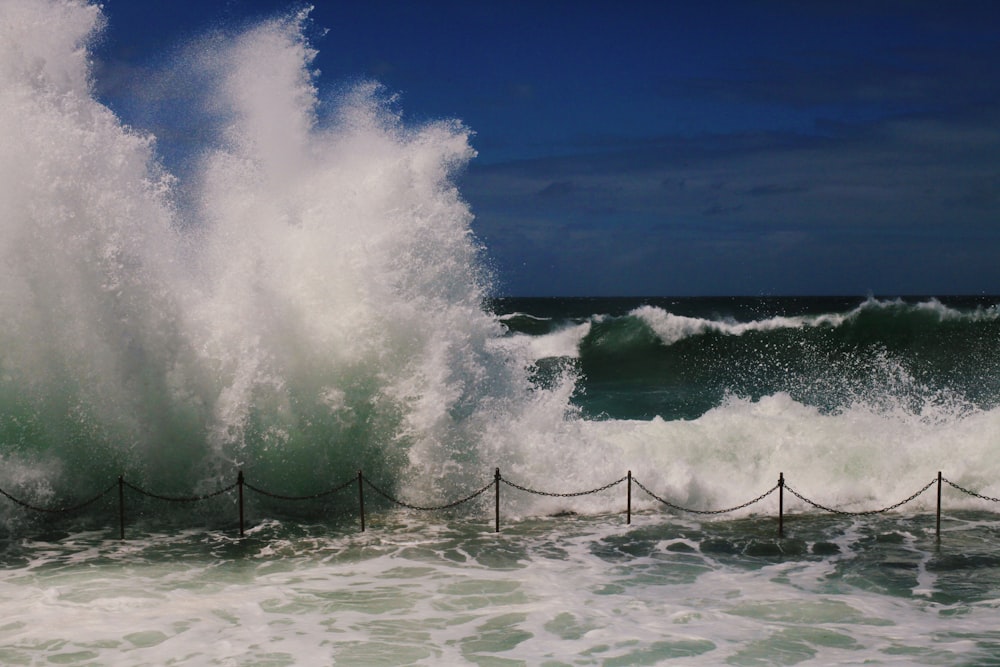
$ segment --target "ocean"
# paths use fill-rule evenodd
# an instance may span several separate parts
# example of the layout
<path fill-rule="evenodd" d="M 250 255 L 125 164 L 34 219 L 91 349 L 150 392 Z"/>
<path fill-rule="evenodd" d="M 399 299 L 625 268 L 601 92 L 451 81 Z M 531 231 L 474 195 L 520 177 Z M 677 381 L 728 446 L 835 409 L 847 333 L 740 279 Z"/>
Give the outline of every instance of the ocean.
<path fill-rule="evenodd" d="M 475 155 L 468 128 L 456 121 L 408 122 L 389 93 L 365 81 L 321 97 L 301 13 L 197 40 L 164 57 L 147 79 L 185 91 L 186 126 L 199 126 L 185 171 L 170 173 L 154 136 L 125 123 L 102 101 L 90 52 L 104 19 L 98 6 L 71 0 L 3 0 L 0 8 L 0 558 L 0 665 L 656 665 L 999 664 L 1000 503 L 1000 296 L 502 298 L 455 178 Z"/>

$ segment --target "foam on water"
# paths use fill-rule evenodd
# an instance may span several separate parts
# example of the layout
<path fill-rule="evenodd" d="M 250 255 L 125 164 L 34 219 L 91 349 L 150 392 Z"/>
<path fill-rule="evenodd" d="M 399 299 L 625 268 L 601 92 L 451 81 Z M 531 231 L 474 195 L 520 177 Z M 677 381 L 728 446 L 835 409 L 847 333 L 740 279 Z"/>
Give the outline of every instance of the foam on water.
<path fill-rule="evenodd" d="M 884 354 L 859 359 L 863 378 L 827 410 L 782 390 L 755 397 L 734 393 L 693 420 L 585 420 L 573 401 L 581 341 L 602 324 L 599 318 L 540 337 L 505 337 L 502 321 L 482 308 L 490 282 L 453 177 L 474 155 L 468 130 L 456 121 L 408 125 L 388 93 L 369 83 L 327 100 L 318 91 L 301 13 L 194 41 L 179 53 L 165 77 L 198 92 L 184 110 L 204 132 L 201 152 L 182 178 L 165 173 L 154 138 L 125 125 L 93 96 L 87 46 L 103 21 L 96 6 L 73 0 L 0 0 L 0 488 L 39 503 L 86 497 L 122 474 L 163 494 L 215 489 L 240 467 L 260 486 L 291 494 L 323 491 L 363 467 L 367 476 L 413 500 L 450 501 L 488 482 L 495 465 L 510 479 L 544 491 L 575 492 L 609 483 L 629 470 L 651 490 L 687 507 L 714 509 L 739 504 L 772 487 L 782 471 L 791 487 L 825 504 L 855 510 L 879 508 L 917 491 L 941 468 L 949 479 L 986 494 L 1000 496 L 995 448 L 1000 412 L 931 386 Z M 158 535 L 168 516 L 130 517 L 128 541 L 39 522 L 17 531 L 21 508 L 8 504 L 0 592 L 0 662 L 15 664 L 306 664 L 321 660 L 350 664 L 651 664 L 681 657 L 693 664 L 829 664 L 839 662 L 979 663 L 996 655 L 997 528 L 983 501 L 949 491 L 943 547 L 934 542 L 925 495 L 900 516 L 870 519 L 806 516 L 790 521 L 788 538 L 774 539 L 775 497 L 715 522 L 665 514 L 658 503 L 636 491 L 634 523 L 623 523 L 624 489 L 620 485 L 589 497 L 540 498 L 504 486 L 504 533 L 495 534 L 483 506 L 473 504 L 451 515 L 378 512 L 360 534 L 348 516 L 317 527 L 256 517 L 246 539 L 208 530 Z M 638 313 L 666 344 L 699 335 L 707 325 L 651 310 Z M 819 326 L 818 322 L 774 320 L 756 328 Z M 819 381 L 850 376 L 849 362 Z M 745 330 L 730 322 L 715 333 L 738 335 Z M 809 509 L 786 495 L 788 511 Z M 543 517 L 565 509 L 586 515 Z"/>
<path fill-rule="evenodd" d="M 404 516 L 385 516 L 371 533 L 333 536 L 324 528 L 262 523 L 242 542 L 217 534 L 146 535 L 140 543 L 103 542 L 97 535 L 76 534 L 57 542 L 24 545 L 35 558 L 0 579 L 0 610 L 16 620 L 0 627 L 0 656 L 6 663 L 91 662 L 102 664 L 300 664 L 317 660 L 358 665 L 419 664 L 491 664 L 509 659 L 534 664 L 656 664 L 681 657 L 691 664 L 841 664 L 862 661 L 871 664 L 972 664 L 992 658 L 996 599 L 963 590 L 971 567 L 981 575 L 983 589 L 996 585 L 995 558 L 962 527 L 947 536 L 953 547 L 935 551 L 926 529 L 915 523 L 834 520 L 798 526 L 795 540 L 780 542 L 766 537 L 767 526 L 724 523 L 707 526 L 650 515 L 637 516 L 631 528 L 617 520 L 557 518 L 515 523 L 498 536 L 477 524 L 410 522 Z M 983 563 L 955 562 L 951 553 L 962 553 Z"/>
<path fill-rule="evenodd" d="M 534 336 L 518 335 L 514 337 L 514 347 L 525 347 L 529 358 L 535 361 L 548 358 L 579 358 L 579 346 L 581 341 L 590 332 L 590 322 L 578 325 L 565 327 L 543 336 Z"/>
<path fill-rule="evenodd" d="M 730 318 L 720 320 L 678 315 L 654 306 L 641 306 L 630 313 L 647 323 L 665 345 L 671 345 L 686 338 L 712 332 L 735 336 L 741 336 L 751 332 L 762 332 L 789 329 L 836 327 L 858 319 L 867 314 L 900 310 L 914 310 L 939 321 L 996 321 L 1000 316 L 1000 311 L 995 307 L 987 309 L 979 308 L 971 312 L 965 312 L 944 305 L 937 299 L 932 298 L 910 307 L 900 299 L 882 300 L 871 297 L 847 313 L 826 313 L 817 315 L 781 316 L 743 322 Z"/>
<path fill-rule="evenodd" d="M 493 468 L 533 488 L 574 492 L 606 483 L 631 469 L 659 492 L 692 506 L 730 505 L 754 496 L 784 472 L 794 486 L 831 504 L 864 509 L 897 501 L 943 468 L 947 477 L 984 493 L 997 493 L 1000 465 L 990 464 L 999 416 L 947 391 L 932 388 L 880 351 L 831 364 L 802 347 L 810 374 L 787 373 L 781 389 L 760 396 L 733 395 L 695 420 L 585 421 L 571 399 L 579 389 L 574 364 L 553 365 L 541 382 L 537 363 L 551 357 L 574 358 L 600 317 L 542 336 L 505 338 L 502 321 L 482 309 L 490 281 L 470 227 L 472 216 L 451 178 L 474 156 L 467 128 L 452 120 L 408 126 L 389 95 L 369 82 L 321 102 L 300 12 L 236 33 L 216 33 L 190 43 L 170 65 L 173 82 L 188 76 L 202 94 L 185 111 L 205 118 L 202 150 L 182 184 L 159 165 L 155 139 L 125 125 L 94 98 L 86 46 L 103 21 L 95 6 L 67 0 L 6 1 L 4 5 L 0 125 L 0 313 L 0 429 L 3 487 L 39 502 L 90 495 L 120 474 L 166 493 L 215 489 L 241 466 L 261 486 L 288 493 L 312 493 L 363 468 L 368 476 L 413 500 L 437 503 L 483 485 Z M 749 323 L 683 318 L 653 307 L 633 312 L 668 345 L 710 331 L 730 336 L 775 329 L 835 327 L 900 305 L 871 299 L 848 314 L 766 319 Z M 566 502 L 520 496 L 513 499 L 518 512 L 548 511 Z M 919 307 L 936 319 L 968 317 L 930 300 Z M 833 409 L 819 410 L 807 399 L 813 392 L 836 397 Z M 599 510 L 610 501 L 582 499 L 583 509 Z M 996 317 L 995 309 L 976 312 L 983 321 Z"/>
<path fill-rule="evenodd" d="M 1000 488 L 1000 473 L 984 454 L 992 449 L 1000 424 L 1000 410 L 973 413 L 963 418 L 923 419 L 904 410 L 892 415 L 862 403 L 832 416 L 793 401 L 785 394 L 754 401 L 734 398 L 694 421 L 593 422 L 589 427 L 624 451 L 627 464 L 637 478 L 682 505 L 703 510 L 736 506 L 769 489 L 783 472 L 789 486 L 824 506 L 853 511 L 875 510 L 905 499 L 933 480 L 940 469 L 946 478 L 995 498 Z M 957 491 L 945 495 L 949 507 L 987 507 L 984 503 Z M 929 490 L 907 506 L 910 511 L 932 510 L 937 499 Z M 785 501 L 797 511 L 811 509 L 791 497 Z M 772 502 L 747 511 L 771 511 Z"/>

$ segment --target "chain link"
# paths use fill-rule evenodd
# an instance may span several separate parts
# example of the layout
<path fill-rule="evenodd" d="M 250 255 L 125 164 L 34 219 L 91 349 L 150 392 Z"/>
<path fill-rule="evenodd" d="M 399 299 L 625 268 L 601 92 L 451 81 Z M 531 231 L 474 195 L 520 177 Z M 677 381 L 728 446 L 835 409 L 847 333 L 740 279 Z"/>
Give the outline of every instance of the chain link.
<path fill-rule="evenodd" d="M 221 495 L 230 491 L 238 486 L 238 482 L 232 484 L 226 487 L 205 495 L 180 497 L 174 496 L 168 496 L 152 493 L 132 484 L 128 481 L 122 480 L 123 484 L 134 491 L 141 494 L 155 499 L 172 502 L 183 502 L 185 503 L 203 501 Z"/>
<path fill-rule="evenodd" d="M 420 506 L 407 503 L 392 496 L 375 485 L 366 478 L 363 478 L 364 483 L 384 498 L 395 504 L 408 509 L 423 511 L 432 511 L 450 509 L 472 500 L 481 495 L 494 486 L 495 482 L 490 482 L 482 488 L 468 496 L 448 504 L 436 506 Z"/>
<path fill-rule="evenodd" d="M 1000 499 L 987 496 L 971 491 L 947 479 L 942 477 L 942 481 L 947 483 L 954 488 L 962 492 L 975 497 L 993 502 L 997 502 L 1000 503 Z"/>
<path fill-rule="evenodd" d="M 872 515 L 889 512 L 901 506 L 910 502 L 929 489 L 938 480 L 934 479 L 922 488 L 907 498 L 890 506 L 881 509 L 852 512 L 851 511 L 839 510 L 821 505 L 803 496 L 790 487 L 786 483 L 785 488 L 793 495 L 810 505 L 816 508 L 839 515 L 852 516 L 863 516 Z"/>
<path fill-rule="evenodd" d="M 624 476 L 616 480 L 601 487 L 586 491 L 567 493 L 557 493 L 540 491 L 523 486 L 502 478 L 501 481 L 507 485 L 519 490 L 536 495 L 552 497 L 575 497 L 593 494 L 609 489 L 621 483 L 626 480 L 629 476 Z"/>
<path fill-rule="evenodd" d="M 825 506 L 804 496 L 782 481 L 760 495 L 740 505 L 723 509 L 701 510 L 681 506 L 660 497 L 632 476 L 631 482 L 655 500 L 668 507 L 683 512 L 705 515 L 715 515 L 738 511 L 761 501 L 783 486 L 791 494 L 814 508 L 835 514 L 849 516 L 866 516 L 890 512 L 912 501 L 925 492 L 938 480 L 934 479 L 908 497 L 892 505 L 879 509 L 852 512 Z M 593 494 L 605 491 L 627 480 L 630 476 L 624 476 L 600 487 L 584 491 L 564 493 L 541 491 L 501 478 L 498 471 L 496 478 L 469 495 L 449 503 L 432 506 L 424 506 L 408 503 L 393 496 L 366 478 L 361 478 L 372 490 L 390 502 L 407 509 L 423 511 L 433 511 L 450 509 L 471 501 L 485 493 L 501 481 L 508 486 L 526 493 L 542 496 L 568 498 Z M 76 505 L 60 508 L 48 508 L 37 506 L 20 499 L 0 488 L 0 495 L 29 510 L 53 514 L 75 512 L 95 503 L 115 489 L 116 482 L 91 498 Z M 239 481 L 211 493 L 195 496 L 170 496 L 153 493 L 120 478 L 121 484 L 142 495 L 164 501 L 189 503 L 210 499 L 231 491 L 239 485 Z M 329 490 L 309 495 L 295 496 L 272 493 L 244 481 L 246 487 L 258 494 L 280 500 L 296 501 L 317 499 L 337 493 L 349 487 L 358 478 L 352 478 Z M 942 476 L 941 481 L 966 494 L 988 501 L 1000 503 L 1000 499 L 974 492 Z"/>
<path fill-rule="evenodd" d="M 68 513 L 82 509 L 98 501 L 110 492 L 117 485 L 117 481 L 93 497 L 76 505 L 63 508 L 45 508 L 33 505 L 15 497 L 0 488 L 0 494 L 17 504 L 27 509 L 34 511 L 53 514 Z"/>
<path fill-rule="evenodd" d="M 777 484 L 769 490 L 755 498 L 740 505 L 730 508 L 715 510 L 699 510 L 683 507 L 672 503 L 660 497 L 651 491 L 639 481 L 633 477 L 632 482 L 653 498 L 665 505 L 669 507 L 683 512 L 706 515 L 717 515 L 731 512 L 746 508 L 762 500 L 771 494 L 779 488 L 780 484 Z"/>
<path fill-rule="evenodd" d="M 297 501 L 317 499 L 334 494 L 352 485 L 358 478 L 354 477 L 342 484 L 329 490 L 309 495 L 301 496 L 292 496 L 273 493 L 259 488 L 247 482 L 243 482 L 247 488 L 261 495 L 275 499 L 291 501 Z"/>

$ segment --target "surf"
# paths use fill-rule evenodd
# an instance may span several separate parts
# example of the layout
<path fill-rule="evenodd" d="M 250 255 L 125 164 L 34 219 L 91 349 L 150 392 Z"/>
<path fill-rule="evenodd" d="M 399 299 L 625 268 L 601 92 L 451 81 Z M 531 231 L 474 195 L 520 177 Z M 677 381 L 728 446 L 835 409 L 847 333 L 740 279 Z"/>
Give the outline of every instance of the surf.
<path fill-rule="evenodd" d="M 337 473 L 362 468 L 390 488 L 414 494 L 462 484 L 488 459 L 490 466 L 517 458 L 521 440 L 499 425 L 527 421 L 544 431 L 565 418 L 564 391 L 537 391 L 522 360 L 498 343 L 502 325 L 482 307 L 491 282 L 471 227 L 472 214 L 453 182 L 474 154 L 468 129 L 456 120 L 408 123 L 390 93 L 368 81 L 322 97 L 311 65 L 315 52 L 302 35 L 306 12 L 288 14 L 239 32 L 209 34 L 182 47 L 160 75 L 201 92 L 184 113 L 204 115 L 207 134 L 181 178 L 166 171 L 154 136 L 127 125 L 96 98 L 89 49 L 104 21 L 96 5 L 67 1 L 21 2 L 5 2 L 3 66 L 0 303 L 5 325 L 0 335 L 0 436 L 5 464 L 0 485 L 39 503 L 88 489 L 120 474 L 167 493 L 211 490 L 238 468 L 253 470 L 262 483 L 291 492 L 322 486 Z"/>
<path fill-rule="evenodd" d="M 955 480 L 991 491 L 973 462 L 985 458 L 996 412 L 996 354 L 988 353 L 997 310 L 962 311 L 933 300 L 915 304 L 869 299 L 851 307 L 752 315 L 779 302 L 736 303 L 715 299 L 686 314 L 668 303 L 636 304 L 619 313 L 604 312 L 601 299 L 528 305 L 512 317 L 492 306 L 488 258 L 473 232 L 474 213 L 454 183 L 475 155 L 471 130 L 456 120 L 410 123 L 392 93 L 369 81 L 325 91 L 312 67 L 315 51 L 303 34 L 308 13 L 295 12 L 237 31 L 217 30 L 178 48 L 156 75 L 197 91 L 184 113 L 205 129 L 182 171 L 166 169 L 155 136 L 125 123 L 97 98 L 89 50 L 104 22 L 98 7 L 74 1 L 5 2 L 0 155 L 0 310 L 6 323 L 0 334 L 0 487 L 41 506 L 85 497 L 121 476 L 163 494 L 200 494 L 228 485 L 240 469 L 262 487 L 289 495 L 310 494 L 363 470 L 367 478 L 402 498 L 431 505 L 482 485 L 495 468 L 533 488 L 572 491 L 596 487 L 635 469 L 654 487 L 698 508 L 754 494 L 778 477 L 820 463 L 812 480 L 848 503 L 880 502 L 877 484 L 900 462 L 899 479 L 923 478 L 942 466 L 930 453 L 964 451 Z M 515 499 L 515 513 L 573 510 L 551 500 Z M 919 359 L 899 345 L 908 335 L 926 342 Z"/>

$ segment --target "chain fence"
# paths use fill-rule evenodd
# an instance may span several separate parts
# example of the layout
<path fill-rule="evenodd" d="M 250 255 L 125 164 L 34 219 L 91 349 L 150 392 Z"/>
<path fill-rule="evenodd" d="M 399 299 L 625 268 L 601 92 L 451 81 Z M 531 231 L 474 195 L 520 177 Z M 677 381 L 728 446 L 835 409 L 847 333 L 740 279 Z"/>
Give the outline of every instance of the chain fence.
<path fill-rule="evenodd" d="M 244 485 L 249 489 L 260 495 L 273 499 L 287 501 L 301 501 L 316 500 L 333 495 L 349 487 L 356 481 L 352 478 L 343 483 L 328 490 L 306 495 L 286 495 L 276 493 L 262 489 L 248 482 L 244 481 Z"/>
<path fill-rule="evenodd" d="M 116 484 L 112 484 L 104 490 L 87 500 L 71 506 L 56 508 L 47 508 L 35 505 L 18 498 L 1 489 L 0 494 L 20 506 L 29 510 L 42 513 L 53 514 L 68 514 L 76 512 L 92 505 L 103 498 L 115 488 Z"/>
<path fill-rule="evenodd" d="M 662 504 L 673 509 L 681 512 L 705 515 L 716 515 L 734 512 L 748 507 L 759 502 L 773 493 L 780 488 L 780 483 L 755 498 L 737 506 L 722 509 L 706 510 L 701 510 L 689 508 L 674 504 L 659 496 L 651 491 L 639 481 L 633 479 L 633 483 L 648 495 Z"/>
<path fill-rule="evenodd" d="M 835 509 L 818 503 L 802 495 L 786 484 L 784 488 L 793 495 L 814 508 L 835 514 L 845 516 L 867 516 L 885 513 L 892 511 L 914 500 L 921 495 L 935 484 L 937 480 L 935 479 L 929 482 L 923 487 L 908 497 L 892 505 L 877 509 L 858 511 L 851 511 Z"/>
<path fill-rule="evenodd" d="M 394 505 L 414 511 L 440 511 L 452 509 L 471 502 L 493 490 L 495 498 L 495 531 L 500 532 L 501 485 L 532 495 L 568 499 L 605 492 L 625 482 L 627 487 L 626 522 L 631 523 L 633 485 L 666 508 L 676 512 L 703 515 L 721 515 L 745 509 L 761 502 L 774 494 L 778 493 L 778 536 L 783 537 L 784 491 L 814 509 L 842 516 L 869 516 L 894 511 L 918 498 L 937 484 L 937 534 L 940 538 L 942 486 L 946 484 L 959 492 L 989 502 L 1000 503 L 1000 499 L 976 492 L 947 479 L 939 471 L 936 477 L 903 500 L 878 509 L 853 511 L 835 508 L 813 500 L 788 485 L 782 472 L 774 486 L 742 504 L 718 509 L 701 509 L 684 506 L 671 501 L 654 491 L 633 476 L 631 470 L 624 476 L 598 487 L 580 491 L 564 492 L 540 490 L 503 478 L 498 467 L 492 480 L 455 500 L 433 505 L 418 505 L 403 500 L 366 478 L 360 470 L 351 478 L 326 490 L 306 495 L 283 494 L 262 488 L 246 480 L 241 469 L 234 483 L 200 495 L 168 495 L 147 490 L 119 476 L 117 481 L 86 500 L 68 506 L 45 507 L 27 501 L 0 488 L 0 495 L 26 510 L 52 515 L 63 515 L 75 513 L 94 505 L 107 496 L 117 487 L 121 539 L 125 538 L 125 490 L 158 501 L 177 503 L 197 503 L 238 491 L 240 535 L 245 533 L 244 488 L 269 499 L 284 501 L 306 501 L 327 498 L 356 485 L 361 529 L 365 530 L 365 488 Z"/>
<path fill-rule="evenodd" d="M 125 480 L 120 477 L 120 483 L 131 490 L 141 495 L 158 500 L 170 502 L 185 503 L 199 502 L 223 495 L 231 491 L 239 485 L 239 481 L 228 486 L 206 494 L 193 496 L 171 496 L 150 492 Z"/>
<path fill-rule="evenodd" d="M 492 481 L 478 490 L 466 496 L 455 501 L 443 504 L 430 506 L 422 506 L 409 503 L 393 496 L 374 484 L 369 479 L 363 479 L 364 483 L 383 498 L 396 505 L 407 509 L 419 511 L 438 511 L 452 509 L 473 500 L 483 494 L 495 485 Z"/>

